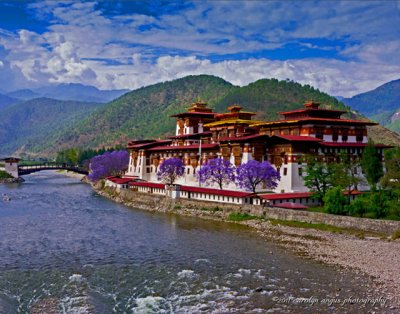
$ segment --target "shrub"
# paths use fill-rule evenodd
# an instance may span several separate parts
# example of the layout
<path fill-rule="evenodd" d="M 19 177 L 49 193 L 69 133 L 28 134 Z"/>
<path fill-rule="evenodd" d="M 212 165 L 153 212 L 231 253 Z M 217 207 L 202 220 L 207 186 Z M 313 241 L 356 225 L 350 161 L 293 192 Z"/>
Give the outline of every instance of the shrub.
<path fill-rule="evenodd" d="M 348 205 L 346 207 L 347 210 L 350 215 L 355 216 L 363 217 L 366 213 L 368 208 L 368 202 L 364 197 L 360 196 L 358 197 Z"/>
<path fill-rule="evenodd" d="M 340 187 L 335 187 L 329 190 L 328 190 L 323 199 L 324 203 L 324 207 L 326 211 L 328 213 L 341 215 L 346 214 L 346 210 L 345 206 L 346 202 L 346 199 Z"/>
<path fill-rule="evenodd" d="M 13 178 L 10 174 L 4 171 L 0 170 L 0 179 L 4 179 Z"/>
<path fill-rule="evenodd" d="M 373 214 L 374 214 L 375 218 L 382 218 L 386 216 L 387 216 L 389 209 L 389 200 L 384 190 L 375 190 L 377 191 L 373 191 L 370 195 L 370 209 Z"/>

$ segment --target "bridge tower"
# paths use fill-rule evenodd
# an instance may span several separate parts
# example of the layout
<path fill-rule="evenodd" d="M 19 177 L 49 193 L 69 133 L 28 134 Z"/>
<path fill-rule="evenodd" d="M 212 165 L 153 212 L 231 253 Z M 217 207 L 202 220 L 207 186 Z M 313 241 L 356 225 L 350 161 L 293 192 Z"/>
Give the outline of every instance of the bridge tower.
<path fill-rule="evenodd" d="M 3 158 L 2 161 L 4 161 L 5 165 L 4 170 L 8 173 L 15 178 L 17 178 L 19 177 L 18 168 L 18 164 L 20 160 L 19 158 L 11 157 L 6 157 L 8 158 Z"/>

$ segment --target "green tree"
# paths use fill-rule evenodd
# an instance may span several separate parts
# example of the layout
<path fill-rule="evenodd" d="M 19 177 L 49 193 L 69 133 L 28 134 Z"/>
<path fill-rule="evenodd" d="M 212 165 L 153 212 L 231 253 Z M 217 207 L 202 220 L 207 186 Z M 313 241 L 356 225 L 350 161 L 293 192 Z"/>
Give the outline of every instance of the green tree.
<path fill-rule="evenodd" d="M 351 190 L 358 189 L 358 185 L 364 181 L 363 178 L 358 175 L 358 170 L 360 167 L 360 163 L 359 159 L 341 152 L 338 162 L 331 165 L 332 175 L 331 180 L 332 186 L 338 186 L 347 191 L 348 199 L 347 203 L 349 204 L 351 200 Z"/>
<path fill-rule="evenodd" d="M 342 215 L 346 213 L 345 203 L 346 205 L 346 199 L 342 191 L 341 187 L 337 186 L 332 188 L 327 191 L 323 198 L 324 202 L 324 207 L 327 213 Z"/>
<path fill-rule="evenodd" d="M 386 172 L 383 178 L 382 179 L 382 185 L 387 188 L 391 188 L 400 189 L 400 147 L 398 147 L 388 150 L 385 151 L 385 160 Z"/>
<path fill-rule="evenodd" d="M 380 156 L 377 151 L 373 141 L 369 139 L 368 143 L 364 150 L 361 161 L 361 166 L 365 174 L 366 178 L 373 191 L 375 190 L 377 184 L 383 175 L 383 167 Z"/>
<path fill-rule="evenodd" d="M 386 216 L 387 216 L 389 209 L 389 199 L 387 195 L 385 190 L 379 189 L 377 190 L 373 190 L 370 195 L 369 200 L 370 198 L 370 211 L 374 214 L 375 218 L 382 218 Z"/>
<path fill-rule="evenodd" d="M 347 211 L 351 214 L 349 215 L 363 217 L 367 211 L 367 210 L 370 206 L 369 205 L 369 200 L 367 197 L 363 196 L 359 196 L 354 200 L 347 206 Z"/>
<path fill-rule="evenodd" d="M 324 205 L 324 197 L 326 193 L 332 186 L 332 176 L 333 170 L 332 166 L 324 162 L 318 161 L 315 156 L 308 156 L 306 159 L 307 166 L 306 164 L 305 170 L 306 174 L 303 179 L 304 181 L 304 185 L 310 189 L 310 191 L 314 192 L 312 197 L 318 199 Z"/>

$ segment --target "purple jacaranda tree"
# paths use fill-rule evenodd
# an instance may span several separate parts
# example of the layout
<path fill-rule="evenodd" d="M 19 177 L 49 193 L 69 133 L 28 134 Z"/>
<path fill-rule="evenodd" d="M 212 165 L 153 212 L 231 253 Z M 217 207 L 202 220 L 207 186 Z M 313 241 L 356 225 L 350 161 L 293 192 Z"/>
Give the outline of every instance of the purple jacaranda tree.
<path fill-rule="evenodd" d="M 276 188 L 280 179 L 280 175 L 268 161 L 260 162 L 255 160 L 251 160 L 241 165 L 237 169 L 236 182 L 239 187 L 248 191 L 256 192 L 256 188 L 260 185 L 264 183 L 267 188 L 272 189 Z"/>
<path fill-rule="evenodd" d="M 180 158 L 169 158 L 162 162 L 160 166 L 158 173 L 157 171 L 157 176 L 158 180 L 162 181 L 167 184 L 171 185 L 174 184 L 175 180 L 179 177 L 183 176 L 185 168 L 184 164 Z"/>
<path fill-rule="evenodd" d="M 228 184 L 235 180 L 235 167 L 227 160 L 219 158 L 210 159 L 206 164 L 202 166 L 197 175 L 198 180 L 206 185 L 212 185 L 217 184 L 221 190 L 224 184 Z"/>
<path fill-rule="evenodd" d="M 88 177 L 91 181 L 97 181 L 104 178 L 108 176 L 119 176 L 123 174 L 127 170 L 129 162 L 129 152 L 122 150 L 118 151 L 108 152 L 94 157 L 90 160 L 89 170 L 90 169 Z"/>

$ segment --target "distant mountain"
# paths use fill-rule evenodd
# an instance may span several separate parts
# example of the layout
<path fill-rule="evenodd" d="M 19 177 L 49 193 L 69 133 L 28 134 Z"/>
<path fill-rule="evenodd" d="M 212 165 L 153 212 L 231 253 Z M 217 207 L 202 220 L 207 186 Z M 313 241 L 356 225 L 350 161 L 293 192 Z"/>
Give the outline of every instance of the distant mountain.
<path fill-rule="evenodd" d="M 69 128 L 73 128 L 77 123 L 81 121 L 97 108 L 102 105 L 94 103 L 90 103 L 70 101 L 63 101 L 45 98 L 39 98 L 27 101 L 21 101 L 9 106 L 1 111 L 0 118 L 0 155 L 18 154 L 28 152 L 33 155 L 42 150 L 42 148 L 47 141 L 54 142 L 60 135 L 65 133 Z M 57 147 L 53 147 L 53 151 L 57 151 Z"/>
<path fill-rule="evenodd" d="M 6 94 L 8 96 L 20 99 L 21 100 L 27 100 L 37 98 L 41 97 L 40 96 L 40 94 L 36 93 L 29 89 L 23 89 L 15 91 Z"/>
<path fill-rule="evenodd" d="M 343 102 L 347 105 L 374 120 L 380 123 L 389 129 L 400 133 L 400 123 L 396 117 L 396 113 L 400 111 L 400 78 L 399 80 L 395 80 L 382 85 L 371 91 L 356 95 L 350 98 L 344 98 Z"/>
<path fill-rule="evenodd" d="M 220 112 L 225 112 L 227 107 L 234 104 L 240 105 L 247 110 L 256 112 L 256 119 L 274 120 L 278 118 L 278 112 L 299 108 L 307 100 L 311 99 L 323 103 L 325 108 L 334 108 L 348 111 L 347 116 L 361 118 L 335 98 L 308 85 L 303 85 L 290 81 L 279 81 L 275 79 L 262 79 L 243 87 L 235 86 L 218 77 L 206 75 L 189 76 L 176 80 L 144 87 L 128 93 L 106 104 L 100 105 L 58 101 L 46 99 L 38 99 L 16 104 L 7 109 L 8 115 L 0 117 L 0 155 L 5 149 L 8 153 L 53 156 L 60 150 L 72 147 L 93 148 L 109 147 L 119 144 L 125 145 L 129 139 L 156 138 L 164 138 L 174 133 L 176 121 L 170 115 L 184 111 L 193 102 L 200 100 L 208 102 L 209 106 Z M 377 142 L 400 145 L 400 137 L 380 126 L 370 128 L 371 137 Z"/>
<path fill-rule="evenodd" d="M 0 94 L 0 110 L 18 101 L 14 98 L 3 94 Z"/>
<path fill-rule="evenodd" d="M 48 86 L 43 87 L 31 90 L 27 89 L 18 90 L 7 94 L 7 95 L 20 99 L 27 100 L 36 98 L 43 97 L 61 100 L 66 100 L 90 102 L 105 103 L 115 99 L 119 97 L 130 90 L 125 89 L 121 90 L 100 90 L 93 86 L 84 85 L 82 84 L 71 83 L 69 84 L 63 84 Z"/>
<path fill-rule="evenodd" d="M 371 116 L 377 114 L 388 111 L 394 111 L 400 107 L 400 79 L 398 79 L 384 84 L 371 91 L 356 95 L 350 98 L 344 98 L 343 101 L 344 103 L 354 109 L 367 116 Z"/>

